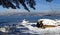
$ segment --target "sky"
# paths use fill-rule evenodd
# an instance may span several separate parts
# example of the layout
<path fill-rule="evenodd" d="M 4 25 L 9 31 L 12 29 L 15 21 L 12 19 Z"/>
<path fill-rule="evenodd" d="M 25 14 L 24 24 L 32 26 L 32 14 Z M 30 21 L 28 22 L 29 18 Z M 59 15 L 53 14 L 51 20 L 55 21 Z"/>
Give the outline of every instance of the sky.
<path fill-rule="evenodd" d="M 56 11 L 54 10 L 59 11 L 60 11 L 60 0 L 54 0 L 50 3 L 49 3 L 44 0 L 37 0 L 39 1 L 35 0 L 36 2 L 36 7 L 35 5 L 36 10 L 34 10 L 28 6 L 29 10 L 32 11 L 42 11 L 40 12 L 49 11 L 53 11 L 51 10 Z M 9 9 L 6 8 L 2 8 L 4 7 L 0 6 L 0 12 L 3 12 Z M 24 10 L 23 6 L 21 4 L 21 9 L 19 10 Z"/>

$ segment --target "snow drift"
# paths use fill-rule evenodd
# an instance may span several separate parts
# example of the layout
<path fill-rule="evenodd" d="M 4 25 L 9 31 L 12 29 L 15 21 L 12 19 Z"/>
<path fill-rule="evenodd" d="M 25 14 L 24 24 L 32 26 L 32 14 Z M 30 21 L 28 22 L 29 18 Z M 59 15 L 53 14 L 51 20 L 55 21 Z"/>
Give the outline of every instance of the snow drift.
<path fill-rule="evenodd" d="M 24 19 L 21 23 L 19 22 L 18 25 L 16 26 L 16 28 L 19 28 L 20 30 L 19 31 L 22 31 L 22 33 L 39 34 L 39 35 L 60 35 L 60 26 L 58 26 L 60 24 L 60 20 L 51 20 L 51 19 L 39 19 L 38 21 L 40 21 L 43 20 L 43 23 L 44 25 L 56 25 L 57 27 L 54 27 L 54 28 L 45 28 L 44 30 L 43 28 L 38 28 L 36 27 L 36 23 L 31 23 L 29 21 L 27 21 Z M 6 30 L 6 28 L 0 28 L 0 31 L 2 31 L 2 32 L 7 32 Z M 27 28 L 28 30 L 25 30 Z M 22 25 L 21 27 L 20 25 Z M 21 28 L 23 28 L 23 30 Z M 8 32 L 9 32 L 9 31 Z"/>
<path fill-rule="evenodd" d="M 58 27 L 50 28 L 41 29 L 43 28 L 38 28 L 35 26 L 36 27 L 30 26 L 34 24 L 36 25 L 36 23 L 32 23 L 26 22 L 27 21 L 23 20 L 23 23 L 20 23 L 29 29 L 29 31 L 25 31 L 25 33 L 29 33 L 27 32 L 34 34 L 39 34 L 46 35 L 44 34 L 49 35 L 59 35 L 60 31 L 60 26 L 57 25 L 60 23 L 60 20 L 56 20 L 46 19 L 39 19 L 38 21 L 44 20 L 43 21 L 43 23 L 46 25 L 56 25 Z"/>

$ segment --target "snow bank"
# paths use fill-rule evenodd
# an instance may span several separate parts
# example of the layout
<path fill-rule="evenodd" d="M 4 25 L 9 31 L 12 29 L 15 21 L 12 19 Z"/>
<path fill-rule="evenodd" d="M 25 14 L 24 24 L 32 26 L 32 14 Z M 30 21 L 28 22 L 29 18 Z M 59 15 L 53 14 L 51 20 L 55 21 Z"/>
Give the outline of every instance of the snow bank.
<path fill-rule="evenodd" d="M 47 28 L 43 29 L 41 28 L 37 28 L 35 25 L 35 27 L 31 25 L 35 24 L 36 26 L 36 23 L 29 23 L 29 21 L 27 21 L 24 19 L 20 24 L 24 26 L 25 27 L 19 26 L 19 24 L 15 27 L 20 29 L 21 28 L 27 28 L 29 29 L 24 31 L 24 29 L 22 33 L 29 33 L 33 34 L 46 35 L 60 35 L 60 26 L 59 26 L 52 28 Z M 43 22 L 46 26 L 46 24 L 49 25 L 55 25 L 60 24 L 60 20 L 56 20 L 46 19 L 39 19 L 38 21 L 44 20 L 43 21 Z M 5 32 L 6 32 L 6 28 L 0 28 L 0 31 Z M 20 31 L 20 30 L 19 29 L 19 31 Z M 22 31 L 22 30 L 21 29 L 21 31 Z"/>
<path fill-rule="evenodd" d="M 56 20 L 56 25 L 60 25 L 60 20 Z"/>
<path fill-rule="evenodd" d="M 1 33 L 2 32 L 6 32 L 6 29 L 4 28 L 0 28 Z"/>
<path fill-rule="evenodd" d="M 22 25 L 24 25 L 27 29 L 28 27 L 29 31 L 25 31 L 25 33 L 29 33 L 36 34 L 46 35 L 44 34 L 49 35 L 49 34 L 52 35 L 60 35 L 59 32 L 60 34 L 60 26 L 59 26 L 52 28 L 46 28 L 44 29 L 31 26 L 32 25 L 37 23 L 31 23 L 31 24 L 27 22 L 28 23 L 22 23 Z M 56 22 L 60 22 L 60 20 L 57 21 L 49 19 L 39 19 L 38 21 L 44 20 L 43 21 L 43 22 L 46 26 L 46 24 L 49 25 L 54 25 L 59 24 Z"/>
<path fill-rule="evenodd" d="M 42 23 L 45 25 L 56 25 L 56 21 L 49 19 L 39 19 L 38 22 L 40 21 L 44 21 Z"/>

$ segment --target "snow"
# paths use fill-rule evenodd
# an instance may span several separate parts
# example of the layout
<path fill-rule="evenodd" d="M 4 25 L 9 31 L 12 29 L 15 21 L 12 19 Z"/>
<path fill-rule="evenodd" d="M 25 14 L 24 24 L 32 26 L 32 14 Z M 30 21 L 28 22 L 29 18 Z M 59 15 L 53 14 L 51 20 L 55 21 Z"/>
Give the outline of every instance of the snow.
<path fill-rule="evenodd" d="M 51 28 L 44 28 L 46 29 L 40 28 L 35 27 L 37 26 L 34 27 L 31 25 L 35 24 L 36 26 L 36 23 L 31 23 L 28 21 L 27 21 L 24 19 L 20 24 L 24 26 L 24 27 L 19 26 L 19 24 L 15 27 L 20 29 L 21 28 L 28 28 L 28 30 L 20 30 L 24 32 L 21 33 L 29 33 L 33 34 L 46 35 L 60 35 L 60 26 L 55 27 Z M 56 20 L 46 19 L 41 19 L 37 20 L 39 21 L 43 20 L 43 24 L 50 25 L 56 25 L 60 24 L 60 20 Z M 6 29 L 4 28 L 0 28 L 0 31 L 5 32 L 6 32 Z"/>
<path fill-rule="evenodd" d="M 45 25 L 56 25 L 56 21 L 49 19 L 40 19 L 37 21 L 44 21 L 42 23 Z"/>
<path fill-rule="evenodd" d="M 5 32 L 6 32 L 6 29 L 4 28 L 0 28 L 0 31 Z"/>
<path fill-rule="evenodd" d="M 21 22 L 24 23 L 25 25 L 30 21 L 26 21 L 25 19 Z"/>
<path fill-rule="evenodd" d="M 44 29 L 31 26 L 33 24 L 37 24 L 35 23 L 30 23 L 32 24 L 28 23 L 20 23 L 29 29 L 29 31 L 24 32 L 26 33 L 30 32 L 31 33 L 32 32 L 34 34 L 44 34 L 42 35 L 46 34 L 49 35 L 47 34 L 54 35 L 59 35 L 60 31 L 60 26 L 55 27 L 51 28 L 46 28 Z M 39 19 L 41 20 L 37 20 L 39 21 L 43 20 L 43 23 L 49 25 L 56 25 L 56 23 L 59 24 L 56 22 L 59 22 L 60 20 L 58 21 L 56 21 L 49 19 Z"/>
<path fill-rule="evenodd" d="M 60 25 L 60 20 L 56 20 L 56 24 L 59 25 Z"/>

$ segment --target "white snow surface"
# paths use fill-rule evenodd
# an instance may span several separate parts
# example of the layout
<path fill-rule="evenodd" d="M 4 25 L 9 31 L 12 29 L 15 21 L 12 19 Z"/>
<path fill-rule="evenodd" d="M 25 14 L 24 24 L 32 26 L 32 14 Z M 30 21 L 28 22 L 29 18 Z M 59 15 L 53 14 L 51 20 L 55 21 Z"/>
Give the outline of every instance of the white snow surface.
<path fill-rule="evenodd" d="M 28 28 L 28 30 L 20 30 L 24 32 L 21 33 L 29 33 L 33 34 L 46 35 L 60 35 L 60 26 L 59 26 L 52 28 L 44 28 L 46 29 L 39 28 L 35 27 L 37 26 L 34 27 L 31 25 L 35 24 L 36 25 L 38 23 L 31 23 L 28 21 L 27 21 L 24 19 L 20 24 L 24 26 L 24 27 L 17 26 L 17 28 Z M 46 19 L 39 19 L 38 21 L 44 20 L 43 21 L 43 23 L 49 25 L 56 25 L 60 24 L 60 20 L 56 20 Z M 4 28 L 0 28 L 0 31 L 5 32 L 6 32 L 6 29 Z"/>
<path fill-rule="evenodd" d="M 44 21 L 42 23 L 45 25 L 56 25 L 56 21 L 49 19 L 40 19 L 37 21 Z"/>
<path fill-rule="evenodd" d="M 36 24 L 36 23 L 28 23 L 28 22 L 24 21 L 23 22 L 25 22 L 25 23 L 20 23 L 30 30 L 29 31 L 26 31 L 24 33 L 41 34 L 41 35 L 60 35 L 60 26 L 54 27 L 54 28 L 45 28 L 45 29 L 35 27 L 31 26 L 32 24 Z M 60 22 L 60 20 L 57 21 L 57 20 L 51 20 L 51 19 L 40 19 L 38 21 L 43 20 L 43 23 L 48 25 L 55 25 L 58 24 Z M 57 23 L 58 22 L 58 23 Z"/>
<path fill-rule="evenodd" d="M 0 31 L 5 32 L 6 31 L 5 28 L 0 28 Z"/>

